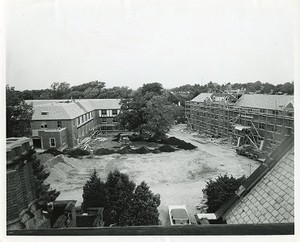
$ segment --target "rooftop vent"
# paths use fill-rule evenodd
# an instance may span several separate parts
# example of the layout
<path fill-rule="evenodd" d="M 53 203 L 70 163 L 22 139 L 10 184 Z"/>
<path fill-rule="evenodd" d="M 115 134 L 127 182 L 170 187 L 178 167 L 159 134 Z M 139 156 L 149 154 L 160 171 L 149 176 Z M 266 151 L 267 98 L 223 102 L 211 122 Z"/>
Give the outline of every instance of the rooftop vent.
<path fill-rule="evenodd" d="M 47 111 L 43 111 L 42 110 L 41 115 L 48 115 L 49 112 Z"/>

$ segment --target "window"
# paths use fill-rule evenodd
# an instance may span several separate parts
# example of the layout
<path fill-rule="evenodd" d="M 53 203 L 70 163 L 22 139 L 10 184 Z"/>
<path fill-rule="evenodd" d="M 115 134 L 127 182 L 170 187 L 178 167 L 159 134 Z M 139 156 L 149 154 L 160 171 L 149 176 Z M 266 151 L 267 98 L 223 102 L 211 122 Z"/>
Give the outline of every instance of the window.
<path fill-rule="evenodd" d="M 84 117 L 82 115 L 81 117 L 81 121 L 83 124 L 84 120 Z"/>
<path fill-rule="evenodd" d="M 61 128 L 62 126 L 62 121 L 60 120 L 58 121 L 57 122 L 57 128 Z"/>
<path fill-rule="evenodd" d="M 102 118 L 102 123 L 107 123 L 107 118 Z"/>
<path fill-rule="evenodd" d="M 47 123 L 41 123 L 41 128 L 47 128 Z"/>
<path fill-rule="evenodd" d="M 113 123 L 117 123 L 118 121 L 116 117 L 113 118 Z"/>
<path fill-rule="evenodd" d="M 91 117 L 93 117 L 93 112 L 89 112 L 91 113 Z"/>
<path fill-rule="evenodd" d="M 48 111 L 43 111 L 42 110 L 41 115 L 48 115 Z"/>
<path fill-rule="evenodd" d="M 112 110 L 112 115 L 117 115 L 118 113 L 116 109 Z"/>
<path fill-rule="evenodd" d="M 77 118 L 78 124 L 79 126 L 80 123 L 80 117 Z"/>
<path fill-rule="evenodd" d="M 101 114 L 102 116 L 106 116 L 107 114 L 107 110 L 101 110 Z"/>
<path fill-rule="evenodd" d="M 90 117 L 90 113 L 88 113 L 88 119 L 92 118 Z"/>
<path fill-rule="evenodd" d="M 56 142 L 55 138 L 50 138 L 50 147 L 56 147 Z"/>

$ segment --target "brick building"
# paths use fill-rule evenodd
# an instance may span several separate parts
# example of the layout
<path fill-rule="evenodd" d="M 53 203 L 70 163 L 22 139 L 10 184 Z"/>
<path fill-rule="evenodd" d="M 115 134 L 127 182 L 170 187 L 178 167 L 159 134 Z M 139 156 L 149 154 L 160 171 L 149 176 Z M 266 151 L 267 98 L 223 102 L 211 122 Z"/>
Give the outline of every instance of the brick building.
<path fill-rule="evenodd" d="M 235 145 L 245 144 L 239 141 L 242 140 L 248 141 L 257 148 L 263 149 L 268 151 L 280 144 L 284 138 L 294 133 L 294 105 L 293 96 L 283 95 L 247 94 L 237 95 L 214 93 L 202 93 L 190 101 L 186 102 L 185 107 L 187 121 L 190 128 L 210 135 L 226 137 Z M 245 136 L 244 130 L 247 130 L 248 137 Z"/>
<path fill-rule="evenodd" d="M 43 217 L 42 212 L 38 207 L 34 186 L 32 166 L 31 161 L 26 159 L 26 156 L 30 156 L 32 151 L 30 148 L 32 144 L 32 139 L 24 137 L 18 138 L 11 137 L 6 139 L 7 169 L 6 173 L 7 179 L 7 230 L 16 229 L 40 227 L 47 227 L 47 220 Z"/>
<path fill-rule="evenodd" d="M 122 129 L 117 120 L 117 117 L 120 112 L 120 99 L 81 99 L 79 100 L 28 100 L 27 103 L 32 104 L 34 111 L 31 124 L 33 144 L 35 148 L 47 149 L 52 148 L 63 149 L 68 147 L 72 148 L 78 145 L 78 143 L 90 134 L 96 127 L 103 131 L 117 131 Z"/>

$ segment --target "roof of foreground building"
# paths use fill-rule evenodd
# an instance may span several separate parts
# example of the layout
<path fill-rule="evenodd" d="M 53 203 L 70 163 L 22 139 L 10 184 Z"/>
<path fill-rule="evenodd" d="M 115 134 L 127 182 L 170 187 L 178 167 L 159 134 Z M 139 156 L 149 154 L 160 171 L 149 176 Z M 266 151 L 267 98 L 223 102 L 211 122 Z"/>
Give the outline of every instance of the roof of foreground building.
<path fill-rule="evenodd" d="M 218 217 L 223 217 L 230 224 L 246 224 L 269 223 L 290 223 L 294 222 L 294 146 L 293 135 L 285 139 L 281 144 L 260 167 L 255 170 L 248 179 L 244 182 L 235 195 L 230 198 L 216 213 Z"/>

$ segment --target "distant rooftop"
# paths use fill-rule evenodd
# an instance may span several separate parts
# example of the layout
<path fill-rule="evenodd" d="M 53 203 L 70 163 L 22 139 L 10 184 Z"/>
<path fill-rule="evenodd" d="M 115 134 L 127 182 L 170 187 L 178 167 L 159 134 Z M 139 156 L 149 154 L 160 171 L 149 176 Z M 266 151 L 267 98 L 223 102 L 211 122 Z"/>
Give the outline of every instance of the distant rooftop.
<path fill-rule="evenodd" d="M 291 95 L 276 95 L 256 94 L 246 94 L 242 95 L 238 101 L 237 100 L 236 106 L 246 107 L 259 108 L 268 109 L 272 109 L 276 110 L 285 108 L 288 105 L 292 103 L 293 105 L 293 96 Z"/>

